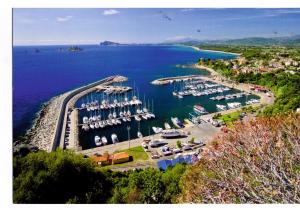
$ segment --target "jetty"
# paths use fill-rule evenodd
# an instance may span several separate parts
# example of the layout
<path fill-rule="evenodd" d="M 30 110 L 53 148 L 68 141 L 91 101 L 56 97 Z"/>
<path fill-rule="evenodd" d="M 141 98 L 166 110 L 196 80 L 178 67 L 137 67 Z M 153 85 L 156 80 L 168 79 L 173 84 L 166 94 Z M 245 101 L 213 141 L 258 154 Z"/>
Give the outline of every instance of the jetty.
<path fill-rule="evenodd" d="M 78 124 L 78 110 L 75 109 L 75 104 L 78 99 L 84 95 L 93 91 L 98 90 L 99 85 L 103 85 L 107 86 L 116 83 L 127 81 L 126 77 L 118 75 L 114 75 L 116 76 L 111 76 L 92 83 L 78 88 L 62 94 L 51 99 L 39 113 L 37 118 L 34 123 L 31 129 L 27 132 L 26 137 L 30 140 L 32 144 L 40 149 L 48 151 L 48 152 L 56 150 L 58 147 L 65 148 L 65 138 L 67 137 L 69 140 L 67 147 L 68 148 L 76 150 L 80 149 L 78 138 L 78 134 L 79 132 L 77 124 Z"/>
<path fill-rule="evenodd" d="M 112 86 L 102 85 L 98 85 L 100 86 L 96 87 L 97 91 L 95 92 L 99 92 L 103 91 L 103 92 L 108 94 L 117 93 L 124 93 L 132 90 L 132 88 L 131 87 L 123 86 Z"/>
<path fill-rule="evenodd" d="M 175 82 L 186 81 L 196 79 L 202 79 L 203 77 L 199 75 L 188 75 L 184 76 L 170 77 L 169 77 L 157 79 L 151 82 L 151 84 L 156 85 L 164 85 L 169 84 Z"/>

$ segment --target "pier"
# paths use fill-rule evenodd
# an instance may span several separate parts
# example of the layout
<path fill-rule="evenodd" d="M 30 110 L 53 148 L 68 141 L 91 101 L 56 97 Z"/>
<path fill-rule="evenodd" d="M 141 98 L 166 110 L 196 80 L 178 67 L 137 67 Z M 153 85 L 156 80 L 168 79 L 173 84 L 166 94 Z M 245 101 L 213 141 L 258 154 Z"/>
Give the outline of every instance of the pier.
<path fill-rule="evenodd" d="M 107 94 L 118 93 L 124 93 L 129 91 L 133 89 L 131 87 L 123 86 L 111 86 L 99 85 L 97 88 L 96 86 L 97 90 L 96 92 L 100 92 L 102 91 Z"/>
<path fill-rule="evenodd" d="M 169 84 L 174 82 L 185 81 L 195 79 L 201 79 L 204 77 L 197 75 L 187 75 L 185 76 L 169 77 L 158 79 L 155 80 L 151 82 L 151 84 L 156 85 L 164 85 Z"/>
<path fill-rule="evenodd" d="M 127 81 L 127 78 L 122 76 L 116 75 L 117 76 L 112 76 L 98 81 L 82 87 L 76 89 L 67 93 L 62 101 L 59 111 L 59 116 L 56 123 L 55 130 L 55 135 L 50 146 L 49 150 L 52 151 L 56 150 L 57 147 L 65 148 L 64 145 L 65 138 L 67 133 L 70 133 L 69 138 L 69 143 L 68 147 L 75 149 L 80 149 L 79 144 L 78 136 L 78 132 L 76 122 L 79 123 L 75 119 L 77 115 L 75 109 L 75 104 L 78 99 L 84 95 L 88 93 L 97 90 L 98 85 L 109 85 L 115 83 Z"/>

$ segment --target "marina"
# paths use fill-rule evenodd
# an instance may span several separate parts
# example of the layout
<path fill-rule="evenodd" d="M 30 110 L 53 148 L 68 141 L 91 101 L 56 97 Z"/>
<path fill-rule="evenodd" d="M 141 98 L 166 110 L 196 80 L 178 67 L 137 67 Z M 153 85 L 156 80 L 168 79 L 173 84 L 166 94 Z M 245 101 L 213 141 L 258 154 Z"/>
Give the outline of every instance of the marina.
<path fill-rule="evenodd" d="M 52 128 L 54 132 L 53 136 L 40 146 L 42 148 L 52 142 L 48 148 L 49 150 L 53 150 L 58 147 L 81 151 L 94 148 L 106 148 L 112 145 L 116 145 L 136 139 L 143 139 L 155 135 L 159 135 L 159 138 L 168 137 L 179 137 L 177 130 L 185 129 L 193 124 L 197 125 L 202 121 L 198 118 L 210 113 L 214 113 L 221 110 L 216 105 L 228 106 L 222 101 L 208 99 L 212 97 L 236 94 L 242 93 L 231 86 L 212 81 L 210 81 L 206 71 L 193 68 L 184 68 L 184 71 L 177 65 L 172 66 L 168 69 L 157 66 L 158 67 L 148 67 L 148 61 L 144 68 L 149 68 L 149 75 L 142 75 L 134 73 L 134 68 L 127 69 L 126 74 L 128 77 L 119 76 L 103 75 L 100 81 L 91 83 L 67 92 L 63 96 L 59 98 L 59 111 L 53 120 Z M 172 53 L 179 53 L 184 60 L 178 62 L 186 63 L 188 60 L 183 55 L 191 56 L 190 61 L 193 61 L 200 56 L 188 48 L 182 47 L 175 47 L 181 51 L 172 51 L 173 48 L 167 47 L 162 47 Z M 258 97 L 254 95 L 243 96 L 229 102 L 237 102 L 244 106 L 249 101 L 258 100 Z M 120 52 L 126 51 L 136 53 L 144 48 L 140 47 L 134 48 L 134 51 L 129 51 L 133 48 L 120 47 Z M 170 77 L 158 79 L 157 82 L 151 82 L 163 69 L 164 75 Z M 44 129 L 39 131 L 35 136 L 42 136 L 38 133 L 47 133 L 50 127 Z M 160 49 L 161 47 L 150 47 L 146 49 L 149 52 Z M 203 109 L 195 109 L 195 105 L 201 105 Z M 45 120 L 48 117 L 46 112 Z M 39 55 L 43 56 L 43 52 Z M 225 55 L 217 55 L 221 57 Z M 215 56 L 211 54 L 208 56 Z"/>

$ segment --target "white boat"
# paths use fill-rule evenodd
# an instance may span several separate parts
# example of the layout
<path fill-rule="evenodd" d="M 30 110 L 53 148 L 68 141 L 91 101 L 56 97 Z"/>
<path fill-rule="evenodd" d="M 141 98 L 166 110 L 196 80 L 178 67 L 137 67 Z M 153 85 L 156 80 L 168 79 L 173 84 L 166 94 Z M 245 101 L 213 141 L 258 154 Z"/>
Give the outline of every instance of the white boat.
<path fill-rule="evenodd" d="M 113 125 L 112 120 L 109 119 L 106 121 L 108 125 L 112 126 Z"/>
<path fill-rule="evenodd" d="M 91 129 L 94 129 L 95 127 L 94 123 L 91 123 L 90 126 Z"/>
<path fill-rule="evenodd" d="M 135 119 L 136 121 L 140 121 L 142 119 L 137 115 L 135 115 Z"/>
<path fill-rule="evenodd" d="M 142 117 L 143 119 L 147 120 L 148 118 L 146 114 L 143 114 Z"/>
<path fill-rule="evenodd" d="M 102 128 L 106 127 L 105 126 L 105 123 L 104 125 L 103 121 L 100 121 L 99 123 L 99 127 Z"/>
<path fill-rule="evenodd" d="M 228 103 L 227 105 L 229 109 L 233 109 L 238 108 L 241 106 L 241 103 L 237 102 L 231 102 L 233 103 Z"/>
<path fill-rule="evenodd" d="M 131 120 L 132 119 L 128 116 L 127 115 L 126 120 L 130 122 Z"/>
<path fill-rule="evenodd" d="M 83 119 L 83 123 L 85 123 L 83 124 L 88 123 L 89 120 L 88 117 L 84 116 Z"/>
<path fill-rule="evenodd" d="M 90 127 L 89 126 L 88 124 L 84 124 L 83 126 L 82 124 L 82 129 L 86 131 L 88 131 Z"/>
<path fill-rule="evenodd" d="M 104 146 L 105 144 L 106 146 L 107 142 L 108 142 L 106 137 L 104 135 L 103 137 L 102 135 L 101 140 Z"/>
<path fill-rule="evenodd" d="M 112 120 L 112 124 L 117 125 L 118 124 L 116 120 L 117 119 L 112 119 L 111 122 Z"/>
<path fill-rule="evenodd" d="M 96 129 L 98 129 L 100 127 L 98 122 L 94 122 L 96 123 L 94 124 Z"/>
<path fill-rule="evenodd" d="M 118 140 L 118 139 L 117 135 L 114 133 L 111 135 L 111 137 L 113 144 L 120 142 Z"/>
<path fill-rule="evenodd" d="M 149 146 L 152 147 L 156 147 L 166 144 L 166 142 L 162 139 L 153 139 L 155 140 L 151 140 L 149 143 Z"/>
<path fill-rule="evenodd" d="M 152 127 L 152 128 L 154 132 L 154 133 L 158 134 L 156 133 L 160 133 L 164 130 L 162 128 L 158 127 Z"/>
<path fill-rule="evenodd" d="M 139 130 L 137 133 L 137 137 L 140 138 L 144 137 L 143 136 L 141 132 Z"/>
<path fill-rule="evenodd" d="M 179 128 L 184 128 L 184 126 L 182 122 L 176 117 L 171 117 L 171 120 L 174 125 Z"/>
<path fill-rule="evenodd" d="M 95 136 L 95 138 L 94 138 L 96 146 L 101 146 L 102 144 L 101 138 L 99 136 Z"/>
<path fill-rule="evenodd" d="M 171 130 L 171 127 L 167 122 L 165 123 L 164 124 L 165 129 L 169 130 L 170 128 Z"/>
<path fill-rule="evenodd" d="M 228 108 L 224 105 L 221 105 L 217 104 L 216 106 L 218 110 L 219 110 L 223 111 L 227 109 Z"/>
<path fill-rule="evenodd" d="M 178 131 L 174 129 L 170 129 L 172 130 L 166 130 L 162 131 L 162 133 L 161 137 L 166 138 L 173 138 L 182 136 L 182 134 Z"/>
<path fill-rule="evenodd" d="M 207 113 L 207 112 L 204 107 L 199 104 L 194 105 L 194 108 L 193 108 L 195 112 L 199 114 L 203 114 Z"/>

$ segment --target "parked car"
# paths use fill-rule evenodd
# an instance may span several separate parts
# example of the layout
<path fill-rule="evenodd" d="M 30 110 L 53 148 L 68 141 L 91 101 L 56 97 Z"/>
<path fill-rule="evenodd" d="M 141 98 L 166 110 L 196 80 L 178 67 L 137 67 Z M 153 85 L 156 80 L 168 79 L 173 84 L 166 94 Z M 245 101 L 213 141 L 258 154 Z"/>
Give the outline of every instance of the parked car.
<path fill-rule="evenodd" d="M 190 150 L 192 150 L 191 146 L 189 145 L 185 145 L 181 148 L 185 151 Z"/>
<path fill-rule="evenodd" d="M 152 159 L 159 159 L 160 157 L 158 154 L 154 153 L 152 153 L 151 156 Z"/>
<path fill-rule="evenodd" d="M 182 150 L 178 148 L 174 148 L 176 149 L 173 149 L 173 151 L 175 154 L 183 152 L 182 151 Z"/>

